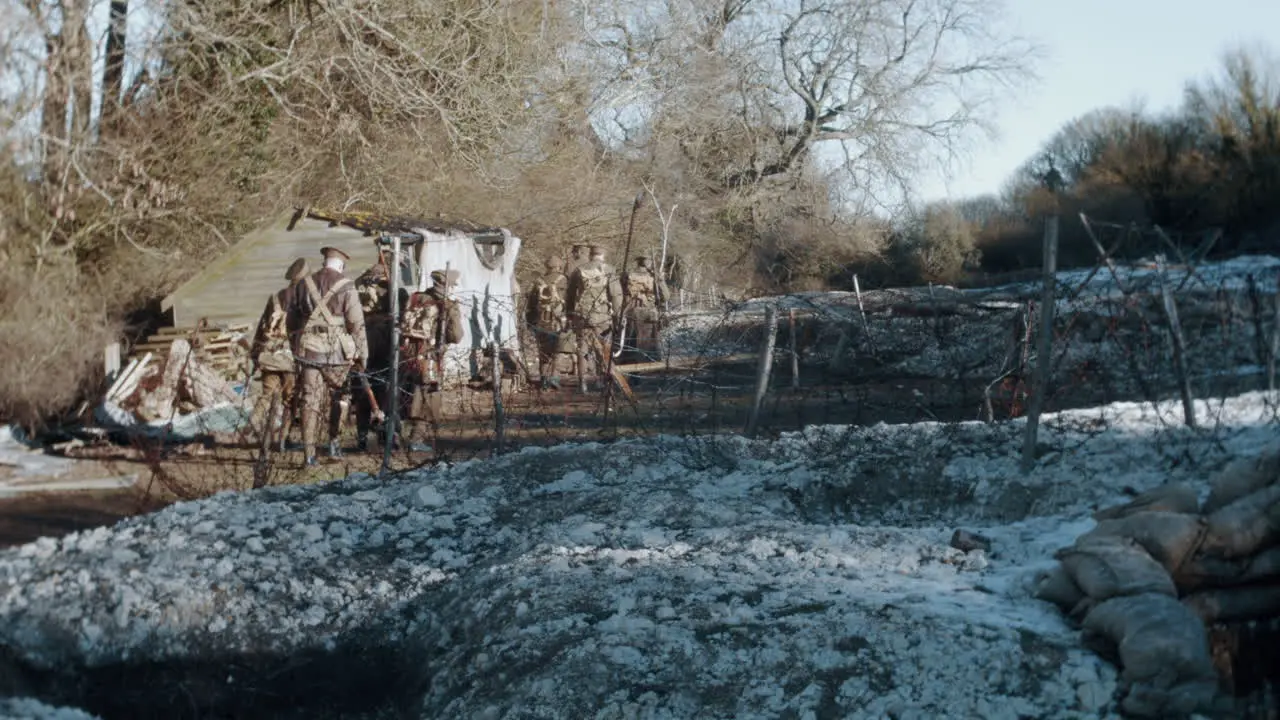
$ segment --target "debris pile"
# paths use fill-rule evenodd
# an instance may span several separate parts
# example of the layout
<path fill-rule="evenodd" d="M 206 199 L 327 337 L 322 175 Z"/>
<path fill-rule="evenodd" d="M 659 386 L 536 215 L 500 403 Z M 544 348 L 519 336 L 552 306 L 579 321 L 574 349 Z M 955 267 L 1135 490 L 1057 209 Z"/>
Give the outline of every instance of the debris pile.
<path fill-rule="evenodd" d="M 243 363 L 239 358 L 247 354 L 247 338 L 241 333 L 235 340 L 206 344 L 180 337 L 170 341 L 163 359 L 156 360 L 152 351 L 130 362 L 113 383 L 96 413 L 98 421 L 107 428 L 148 431 L 161 428 L 180 437 L 205 432 L 232 432 L 242 423 L 245 394 Z M 239 385 L 234 385 L 229 375 L 237 370 L 241 372 Z"/>
<path fill-rule="evenodd" d="M 1213 476 L 1209 495 L 1202 505 L 1194 485 L 1169 484 L 1137 496 L 1132 502 L 1095 512 L 1096 527 L 1056 554 L 1060 564 L 1040 578 L 1036 596 L 1056 604 L 1083 627 L 1085 643 L 1121 667 L 1125 694 L 1122 706 L 1126 712 L 1139 717 L 1167 717 L 1211 710 L 1221 677 L 1230 676 L 1230 661 L 1211 653 L 1208 628 L 1220 624 L 1275 619 L 1280 611 L 1280 443 L 1274 443 L 1257 456 L 1236 460 Z"/>

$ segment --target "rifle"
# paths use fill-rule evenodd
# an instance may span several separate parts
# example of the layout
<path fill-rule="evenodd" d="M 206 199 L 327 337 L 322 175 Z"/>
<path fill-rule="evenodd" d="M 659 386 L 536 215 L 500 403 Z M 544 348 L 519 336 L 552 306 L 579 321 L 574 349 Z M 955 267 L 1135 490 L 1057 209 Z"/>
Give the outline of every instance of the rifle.
<path fill-rule="evenodd" d="M 385 421 L 385 414 L 380 407 L 375 394 L 371 387 L 367 371 L 357 371 L 356 375 L 362 389 L 370 405 L 372 412 L 372 418 L 373 422 L 379 424 Z"/>

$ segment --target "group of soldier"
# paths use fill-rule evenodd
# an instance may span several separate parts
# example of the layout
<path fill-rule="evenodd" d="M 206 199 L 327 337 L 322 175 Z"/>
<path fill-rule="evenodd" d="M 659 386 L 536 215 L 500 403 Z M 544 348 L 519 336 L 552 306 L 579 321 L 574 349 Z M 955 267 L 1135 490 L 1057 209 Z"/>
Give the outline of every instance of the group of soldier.
<path fill-rule="evenodd" d="M 661 306 L 665 300 L 664 286 L 649 266 L 648 257 L 635 257 L 633 270 L 619 274 L 606 261 L 603 249 L 595 245 L 576 244 L 571 249 L 568 268 L 564 260 L 554 255 L 547 258 L 543 272 L 537 277 L 525 301 L 527 324 L 534 336 L 539 362 L 539 375 L 544 388 L 558 389 L 560 385 L 559 370 L 561 356 L 570 356 L 580 384 L 590 374 L 603 378 L 608 355 L 616 342 L 619 353 L 623 350 L 652 358 L 657 351 Z"/>
<path fill-rule="evenodd" d="M 286 285 L 269 298 L 255 333 L 249 357 L 260 372 L 262 390 L 252 413 L 248 436 L 275 442 L 283 449 L 294 417 L 300 415 L 305 462 L 314 465 L 321 426 L 327 417 L 328 455 L 340 456 L 338 438 L 347 410 L 355 410 L 358 450 L 367 451 L 371 432 L 383 417 L 387 401 L 397 402 L 403 426 L 397 440 L 411 451 L 427 451 L 438 438 L 445 350 L 463 339 L 461 311 L 449 292 L 460 280 L 457 271 L 435 270 L 430 273 L 432 284 L 425 292 L 400 291 L 398 320 L 392 313 L 387 254 L 353 281 L 344 274 L 350 257 L 337 248 L 322 248 L 323 266 L 312 273 L 305 258 L 296 259 L 285 274 Z M 600 246 L 574 244 L 568 262 L 551 256 L 524 300 L 525 318 L 537 344 L 540 382 L 545 389 L 559 389 L 559 360 L 568 355 L 581 384 L 589 373 L 601 378 L 612 346 L 652 357 L 656 350 L 664 288 L 644 257 L 636 258 L 634 269 L 620 275 L 607 262 Z M 398 321 L 400 332 L 398 387 L 391 388 L 392 328 Z"/>
<path fill-rule="evenodd" d="M 420 442 L 429 430 L 438 430 L 442 368 L 445 348 L 462 340 L 461 312 L 448 290 L 459 281 L 457 272 L 432 271 L 432 286 L 422 293 L 402 292 L 399 323 L 401 334 L 399 387 L 393 392 L 389 382 L 393 317 L 390 303 L 388 256 L 381 253 L 378 262 L 353 281 L 344 275 L 349 256 L 337 248 L 322 248 L 323 267 L 311 274 L 306 259 L 297 259 L 286 272 L 286 286 L 270 297 L 257 328 L 249 357 L 261 373 L 262 390 L 251 417 L 250 431 L 276 438 L 282 450 L 295 414 L 300 414 L 305 462 L 314 466 L 320 428 L 327 411 L 328 455 L 341 456 L 338 440 L 343 418 L 354 403 L 358 450 L 367 450 L 370 433 L 389 399 L 400 403 L 405 423 L 400 437 L 410 451 L 430 449 Z"/>

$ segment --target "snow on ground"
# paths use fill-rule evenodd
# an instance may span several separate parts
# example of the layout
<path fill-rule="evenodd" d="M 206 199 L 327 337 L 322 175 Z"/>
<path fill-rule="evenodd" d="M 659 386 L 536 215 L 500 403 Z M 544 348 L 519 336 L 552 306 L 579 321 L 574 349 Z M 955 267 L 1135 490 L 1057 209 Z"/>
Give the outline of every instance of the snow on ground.
<path fill-rule="evenodd" d="M 7 720 L 95 720 L 94 716 L 79 710 L 68 708 L 50 706 L 30 698 L 13 698 L 9 699 L 0 699 L 0 718 Z"/>
<path fill-rule="evenodd" d="M 674 318 L 665 335 L 672 352 L 678 355 L 723 355 L 758 351 L 759 335 L 745 329 L 762 324 L 767 306 L 820 318 L 823 330 L 812 348 L 816 357 L 827 357 L 836 349 L 839 330 L 851 333 L 847 359 L 873 357 L 883 371 L 901 376 L 992 382 L 1004 372 L 1018 341 L 1017 318 L 1026 311 L 1026 301 L 1040 301 L 1040 281 L 964 290 L 937 285 L 862 292 L 862 311 L 854 292 L 811 292 L 751 299 L 716 312 Z M 1129 397 L 1139 384 L 1135 376 L 1169 391 L 1173 373 L 1166 320 L 1153 264 L 1116 265 L 1116 276 L 1106 269 L 1065 270 L 1057 274 L 1054 355 L 1056 383 L 1078 382 L 1077 373 L 1105 368 L 1111 385 Z M 1257 375 L 1269 342 L 1270 306 L 1280 280 L 1280 257 L 1246 256 L 1194 268 L 1169 267 L 1166 278 L 1175 295 L 1187 348 L 1186 359 L 1193 381 L 1223 386 L 1221 378 Z M 935 317 L 899 312 L 902 308 L 917 309 L 935 304 L 949 306 L 947 314 Z M 1260 296 L 1249 295 L 1250 276 Z M 1115 277 L 1131 295 L 1126 298 Z"/>
<path fill-rule="evenodd" d="M 1090 510 L 1168 481 L 1201 481 L 1235 455 L 1256 451 L 1274 438 L 1278 395 L 1258 393 L 1198 404 L 1203 429 L 1182 428 L 1177 405 L 1120 404 L 1044 417 L 1038 466 L 1026 477 L 1016 470 L 1022 423 L 811 428 L 773 440 L 672 437 L 528 449 L 492 460 L 404 474 L 382 483 L 364 476 L 322 485 L 223 494 L 103 528 L 0 552 L 0 641 L 26 662 L 41 667 L 98 667 L 137 660 L 185 660 L 342 647 L 351 637 L 397 649 L 414 678 L 421 717 L 730 717 L 1067 718 L 1112 716 L 1116 671 L 1083 649 L 1056 609 L 1029 596 L 1036 573 L 1053 565 L 1052 553 L 1091 527 Z M 953 550 L 947 542 L 956 528 L 978 532 L 994 540 L 991 554 Z"/>

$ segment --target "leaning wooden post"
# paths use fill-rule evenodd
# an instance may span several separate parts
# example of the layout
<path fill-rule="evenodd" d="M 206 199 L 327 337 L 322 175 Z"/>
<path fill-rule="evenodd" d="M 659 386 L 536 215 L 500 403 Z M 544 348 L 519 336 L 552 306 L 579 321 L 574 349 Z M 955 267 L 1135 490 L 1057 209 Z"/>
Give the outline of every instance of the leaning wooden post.
<path fill-rule="evenodd" d="M 1054 214 L 1046 218 L 1045 233 L 1043 243 L 1043 266 L 1040 327 L 1030 401 L 1021 460 L 1021 468 L 1024 473 L 1029 472 L 1034 467 L 1039 421 L 1048 385 L 1050 367 L 1055 303 L 1056 265 L 1058 246 L 1058 216 Z"/>
<path fill-rule="evenodd" d="M 759 361 L 755 393 L 745 432 L 748 437 L 754 437 L 757 431 L 760 413 L 768 388 L 778 325 L 777 307 L 771 306 L 767 309 L 765 338 Z"/>
<path fill-rule="evenodd" d="M 1276 374 L 1277 356 L 1280 352 L 1280 274 L 1276 278 L 1277 291 L 1274 297 L 1274 313 L 1268 362 L 1268 391 L 1276 391 Z"/>
<path fill-rule="evenodd" d="M 792 390 L 798 390 L 800 386 L 800 379 L 797 342 L 797 331 L 795 309 L 790 309 L 788 313 L 789 317 L 789 338 L 790 350 L 791 372 L 792 379 L 791 386 Z"/>
<path fill-rule="evenodd" d="M 1173 360 L 1183 407 L 1185 422 L 1188 427 L 1196 427 L 1196 420 L 1189 376 L 1186 365 L 1185 352 L 1185 342 L 1179 320 L 1172 290 L 1166 276 L 1165 255 L 1156 255 L 1157 273 L 1163 304 L 1171 335 Z"/>
<path fill-rule="evenodd" d="M 495 440 L 494 454 L 501 454 L 504 448 L 505 432 L 505 415 L 502 398 L 502 385 L 501 338 L 500 334 L 501 330 L 499 325 L 495 325 L 492 334 L 492 363 Z"/>
<path fill-rule="evenodd" d="M 397 235 L 392 238 L 392 269 L 388 272 L 389 280 L 389 295 L 391 326 L 391 358 L 388 390 L 385 396 L 390 407 L 386 409 L 386 434 L 383 450 L 382 462 L 378 475 L 381 479 L 390 469 L 392 452 L 395 442 L 401 400 L 399 375 L 400 315 L 399 301 L 400 279 L 401 237 Z M 381 253 L 380 246 L 377 251 Z"/>

